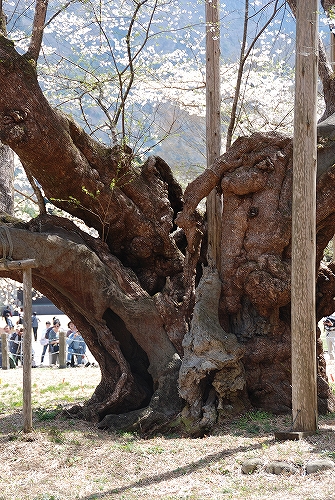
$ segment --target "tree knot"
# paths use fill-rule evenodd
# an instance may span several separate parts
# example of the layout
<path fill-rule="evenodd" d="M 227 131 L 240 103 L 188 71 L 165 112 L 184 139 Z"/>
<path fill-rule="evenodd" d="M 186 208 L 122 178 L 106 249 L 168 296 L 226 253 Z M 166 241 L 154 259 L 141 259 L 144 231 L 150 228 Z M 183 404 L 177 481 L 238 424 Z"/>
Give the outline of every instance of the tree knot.
<path fill-rule="evenodd" d="M 259 214 L 259 210 L 258 207 L 252 206 L 249 208 L 248 215 L 249 218 L 253 218 L 255 217 Z"/>
<path fill-rule="evenodd" d="M 19 123 L 24 121 L 27 117 L 28 115 L 28 111 L 24 109 L 20 109 L 22 110 L 13 110 L 8 113 L 8 116 L 12 118 L 15 123 Z"/>

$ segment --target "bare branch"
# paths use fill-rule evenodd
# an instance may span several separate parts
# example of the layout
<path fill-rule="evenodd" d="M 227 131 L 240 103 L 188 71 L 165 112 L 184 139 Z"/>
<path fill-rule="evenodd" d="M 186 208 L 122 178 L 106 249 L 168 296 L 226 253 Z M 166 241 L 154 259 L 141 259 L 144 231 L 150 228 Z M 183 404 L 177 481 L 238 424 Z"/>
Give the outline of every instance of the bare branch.
<path fill-rule="evenodd" d="M 29 200 L 30 201 L 35 204 L 38 204 L 36 200 L 34 200 L 33 195 L 29 195 L 16 188 L 14 188 L 14 192 L 17 193 L 25 199 Z M 21 201 L 17 202 L 20 203 L 20 202 Z"/>
<path fill-rule="evenodd" d="M 242 82 L 242 77 L 246 61 L 254 47 L 257 41 L 276 16 L 278 12 L 284 5 L 284 3 L 278 6 L 279 0 L 276 0 L 275 3 L 272 14 L 264 25 L 260 30 L 255 36 L 250 45 L 247 51 L 245 53 L 246 45 L 246 41 L 248 28 L 249 14 L 249 0 L 245 0 L 245 12 L 244 25 L 243 40 L 241 48 L 239 66 L 236 85 L 235 90 L 233 103 L 230 117 L 230 121 L 227 132 L 226 148 L 228 149 L 231 144 L 237 118 L 236 116 L 238 103 L 240 95 L 240 90 Z"/>
<path fill-rule="evenodd" d="M 36 0 L 35 11 L 33 26 L 30 44 L 28 50 L 25 55 L 27 59 L 32 60 L 36 63 L 40 52 L 43 38 L 44 26 L 48 4 L 48 0 Z"/>
<path fill-rule="evenodd" d="M 125 103 L 133 84 L 135 72 L 133 64 L 135 60 L 141 52 L 149 39 L 149 32 L 157 6 L 157 0 L 152 8 L 152 10 L 148 20 L 143 41 L 134 53 L 132 51 L 131 42 L 131 38 L 134 26 L 137 20 L 138 15 L 142 7 L 146 4 L 148 0 L 143 0 L 135 4 L 136 6 L 130 22 L 126 36 L 126 40 L 128 60 L 128 64 L 121 70 L 119 68 L 107 34 L 102 25 L 102 21 L 100 13 L 95 14 L 95 19 L 99 26 L 101 33 L 109 48 L 119 83 L 120 102 L 115 112 L 113 120 L 114 126 L 112 129 L 113 141 L 116 141 L 116 126 L 121 116 L 121 129 L 122 137 L 124 138 L 126 134 L 125 129 Z M 106 113 L 106 107 L 101 106 L 101 100 L 99 97 L 98 103 L 106 115 L 109 123 L 111 123 L 111 117 L 109 113 Z M 124 77 L 128 71 L 128 79 Z"/>
<path fill-rule="evenodd" d="M 37 201 L 39 208 L 40 214 L 46 214 L 46 209 L 45 205 L 44 198 L 39 188 L 36 183 L 34 178 L 30 173 L 28 169 L 25 169 L 26 174 L 28 180 L 31 185 L 35 195 L 37 199 Z"/>
<path fill-rule="evenodd" d="M 71 3 L 75 2 L 77 0 L 69 0 L 66 4 L 59 9 L 56 13 L 52 15 L 50 19 L 45 23 L 44 28 L 50 24 L 55 18 L 71 5 Z"/>
<path fill-rule="evenodd" d="M 149 30 L 151 26 L 154 15 L 157 5 L 157 1 L 156 1 L 151 13 L 148 23 L 144 40 L 136 52 L 132 55 L 131 42 L 131 36 L 132 32 L 138 13 L 143 5 L 148 1 L 144 0 L 138 3 L 129 26 L 128 32 L 126 36 L 127 51 L 128 55 L 129 66 L 130 78 L 124 93 L 122 91 L 122 100 L 120 110 L 122 113 L 122 125 L 123 137 L 125 134 L 125 124 L 124 122 L 125 118 L 124 114 L 125 102 L 130 91 L 133 83 L 134 77 L 134 70 L 133 63 L 137 56 L 141 52 L 148 40 Z"/>

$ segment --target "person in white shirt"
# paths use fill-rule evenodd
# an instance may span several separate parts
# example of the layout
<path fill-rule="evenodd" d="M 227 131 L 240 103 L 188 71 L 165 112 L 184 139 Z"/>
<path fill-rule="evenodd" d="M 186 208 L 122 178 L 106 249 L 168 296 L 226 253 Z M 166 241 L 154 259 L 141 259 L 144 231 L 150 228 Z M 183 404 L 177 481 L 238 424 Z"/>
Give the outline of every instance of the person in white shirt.
<path fill-rule="evenodd" d="M 334 312 L 333 314 L 327 317 L 323 322 L 326 333 L 326 339 L 328 350 L 329 358 L 330 360 L 334 360 L 335 350 L 335 319 Z"/>

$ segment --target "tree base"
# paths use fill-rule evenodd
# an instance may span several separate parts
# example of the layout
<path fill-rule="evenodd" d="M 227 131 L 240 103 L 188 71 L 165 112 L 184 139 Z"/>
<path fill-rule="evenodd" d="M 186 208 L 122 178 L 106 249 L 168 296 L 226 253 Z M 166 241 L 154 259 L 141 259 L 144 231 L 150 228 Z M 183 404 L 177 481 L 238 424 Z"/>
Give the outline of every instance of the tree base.
<path fill-rule="evenodd" d="M 180 413 L 184 404 L 178 393 L 177 384 L 181 361 L 178 355 L 174 355 L 173 359 L 169 364 L 166 371 L 159 379 L 159 385 L 152 397 L 150 403 L 147 407 L 121 414 L 112 414 L 106 415 L 98 425 L 99 429 L 107 429 L 110 431 L 128 431 L 137 432 L 141 434 L 151 434 L 165 427 Z"/>

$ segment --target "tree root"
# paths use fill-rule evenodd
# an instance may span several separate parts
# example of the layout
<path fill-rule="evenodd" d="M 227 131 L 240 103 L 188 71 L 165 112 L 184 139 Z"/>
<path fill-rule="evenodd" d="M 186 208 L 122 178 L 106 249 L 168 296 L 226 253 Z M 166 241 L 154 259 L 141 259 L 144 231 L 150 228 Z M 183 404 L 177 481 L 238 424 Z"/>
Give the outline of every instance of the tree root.
<path fill-rule="evenodd" d="M 120 415 L 112 414 L 106 415 L 98 425 L 99 429 L 107 429 L 111 431 L 136 431 L 143 435 L 158 431 L 164 427 L 176 417 L 181 411 L 183 406 L 183 402 L 178 393 L 177 384 L 180 366 L 181 362 L 179 356 L 175 355 L 165 371 L 158 381 L 159 385 L 152 397 L 150 403 L 147 407 L 135 410 Z"/>

